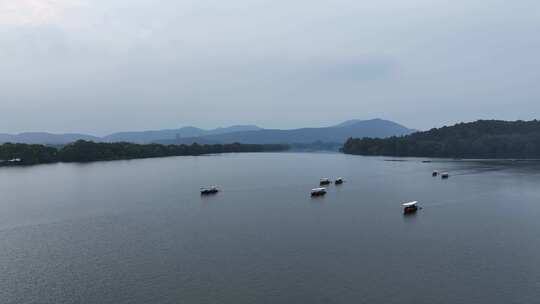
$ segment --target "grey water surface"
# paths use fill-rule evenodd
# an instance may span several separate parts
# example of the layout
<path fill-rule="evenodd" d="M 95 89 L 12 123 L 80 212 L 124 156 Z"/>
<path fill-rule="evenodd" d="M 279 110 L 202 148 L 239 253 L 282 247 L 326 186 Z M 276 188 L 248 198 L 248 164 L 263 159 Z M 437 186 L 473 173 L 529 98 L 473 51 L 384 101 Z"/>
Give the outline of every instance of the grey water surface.
<path fill-rule="evenodd" d="M 0 303 L 235 303 L 534 303 L 540 301 L 540 166 L 538 162 L 434 160 L 424 164 L 419 158 L 385 162 L 385 158 L 343 155 L 336 153 L 251 153 L 189 157 L 180 157 L 81 164 L 59 164 L 0 169 Z M 318 187 L 319 177 L 345 177 L 345 185 L 329 187 L 327 196 L 311 199 L 310 188 Z M 400 203 L 417 199 L 423 208 L 415 215 L 403 216 Z M 223 190 L 215 196 L 200 197 L 199 186 L 218 184 Z M 448 171 L 452 176 L 447 180 L 430 177 L 433 170 Z"/>

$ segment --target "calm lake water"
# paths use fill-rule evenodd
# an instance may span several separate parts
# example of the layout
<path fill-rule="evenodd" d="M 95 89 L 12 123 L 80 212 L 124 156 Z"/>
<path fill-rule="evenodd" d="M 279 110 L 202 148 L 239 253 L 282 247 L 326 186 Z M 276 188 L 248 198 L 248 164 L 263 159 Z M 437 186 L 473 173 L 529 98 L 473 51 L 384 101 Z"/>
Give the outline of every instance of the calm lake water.
<path fill-rule="evenodd" d="M 423 163 L 418 159 L 390 163 L 382 158 L 319 153 L 264 153 L 169 158 L 78 164 L 62 164 L 0 169 L 0 303 L 385 303 L 538 303 L 540 294 L 540 166 L 533 162 L 464 162 L 438 161 Z M 346 177 L 344 186 L 330 186 L 326 197 L 311 199 L 308 191 L 318 185 L 319 177 Z M 418 199 L 424 208 L 412 216 L 404 217 L 399 203 Z M 216 196 L 201 197 L 198 192 L 200 185 L 218 184 L 224 190 Z M 450 171 L 449 180 L 430 177 L 433 169 Z"/>

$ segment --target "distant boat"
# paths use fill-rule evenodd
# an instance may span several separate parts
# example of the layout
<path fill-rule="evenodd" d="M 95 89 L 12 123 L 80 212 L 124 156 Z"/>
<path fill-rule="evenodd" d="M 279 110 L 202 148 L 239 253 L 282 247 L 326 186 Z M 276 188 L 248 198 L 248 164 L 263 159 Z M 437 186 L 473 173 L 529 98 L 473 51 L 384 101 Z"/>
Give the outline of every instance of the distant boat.
<path fill-rule="evenodd" d="M 404 214 L 409 214 L 414 213 L 418 210 L 417 201 L 412 201 L 414 202 L 403 203 L 402 206 L 404 207 L 404 211 L 403 209 Z"/>
<path fill-rule="evenodd" d="M 219 192 L 219 190 L 217 186 L 211 186 L 209 187 L 201 187 L 200 190 L 201 195 L 206 195 L 215 194 Z"/>
<path fill-rule="evenodd" d="M 444 179 L 448 179 L 449 177 L 449 173 L 445 172 L 441 173 L 441 178 Z"/>
<path fill-rule="evenodd" d="M 22 159 L 18 158 L 12 158 L 14 159 L 4 160 L 0 160 L 0 163 L 9 163 L 11 164 L 18 163 L 22 162 Z"/>
<path fill-rule="evenodd" d="M 437 171 L 433 171 L 432 176 L 434 177 L 438 176 L 439 172 Z"/>
<path fill-rule="evenodd" d="M 328 185 L 332 182 L 327 178 L 321 178 L 320 181 L 320 185 Z"/>
<path fill-rule="evenodd" d="M 344 183 L 344 182 L 343 178 L 340 177 L 336 179 L 335 182 L 336 185 L 340 185 Z"/>
<path fill-rule="evenodd" d="M 422 163 L 430 163 L 433 161 L 427 160 L 423 160 Z"/>
<path fill-rule="evenodd" d="M 320 187 L 322 188 L 316 188 L 311 190 L 311 196 L 324 196 L 327 192 L 326 188 Z"/>

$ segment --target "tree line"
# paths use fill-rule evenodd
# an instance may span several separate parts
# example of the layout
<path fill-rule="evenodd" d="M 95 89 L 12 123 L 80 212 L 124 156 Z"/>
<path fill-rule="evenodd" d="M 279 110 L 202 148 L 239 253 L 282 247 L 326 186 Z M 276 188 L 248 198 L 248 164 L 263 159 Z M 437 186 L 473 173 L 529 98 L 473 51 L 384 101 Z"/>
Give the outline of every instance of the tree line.
<path fill-rule="evenodd" d="M 440 128 L 436 128 L 423 132 L 417 132 L 407 136 L 384 138 L 349 138 L 341 150 L 348 154 L 394 156 L 461 158 L 489 158 L 540 159 L 540 121 L 516 121 L 480 120 L 472 123 L 460 123 L 453 126 L 447 126 Z"/>
<path fill-rule="evenodd" d="M 58 147 L 42 145 L 14 143 L 5 143 L 0 146 L 0 165 L 28 165 L 61 162 L 84 162 L 117 160 L 162 157 L 213 154 L 222 153 L 245 152 L 264 152 L 283 151 L 289 149 L 288 145 L 274 144 L 261 145 L 255 144 L 241 144 L 237 143 L 229 144 L 223 144 L 201 145 L 196 143 L 188 145 L 135 144 L 126 142 L 114 143 L 98 143 L 90 141 L 79 140 L 73 143 Z"/>

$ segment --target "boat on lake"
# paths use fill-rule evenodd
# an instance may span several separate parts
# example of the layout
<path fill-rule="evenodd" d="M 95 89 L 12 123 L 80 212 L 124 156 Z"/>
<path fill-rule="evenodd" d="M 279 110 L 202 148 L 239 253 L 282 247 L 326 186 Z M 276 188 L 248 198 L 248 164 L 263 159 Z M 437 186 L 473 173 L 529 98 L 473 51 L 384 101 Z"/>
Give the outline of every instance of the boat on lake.
<path fill-rule="evenodd" d="M 441 177 L 442 179 L 446 179 L 449 178 L 449 173 L 447 172 L 443 172 L 442 174 L 441 172 Z"/>
<path fill-rule="evenodd" d="M 206 195 L 215 194 L 219 192 L 219 188 L 216 186 L 211 186 L 209 187 L 201 187 L 200 190 L 201 195 Z"/>
<path fill-rule="evenodd" d="M 320 185 L 329 185 L 331 182 L 329 178 L 321 178 L 320 181 Z"/>
<path fill-rule="evenodd" d="M 418 205 L 417 207 L 418 202 L 416 201 L 411 201 L 413 202 L 404 203 L 401 205 L 405 208 L 403 210 L 404 214 L 408 214 L 415 213 L 418 209 Z"/>
<path fill-rule="evenodd" d="M 324 196 L 327 192 L 326 188 L 320 187 L 322 188 L 316 188 L 311 190 L 311 196 Z"/>
<path fill-rule="evenodd" d="M 433 171 L 432 176 L 434 177 L 438 176 L 439 172 L 437 171 Z"/>
<path fill-rule="evenodd" d="M 336 185 L 340 185 L 344 183 L 344 182 L 343 178 L 340 177 L 336 179 L 335 182 Z"/>

